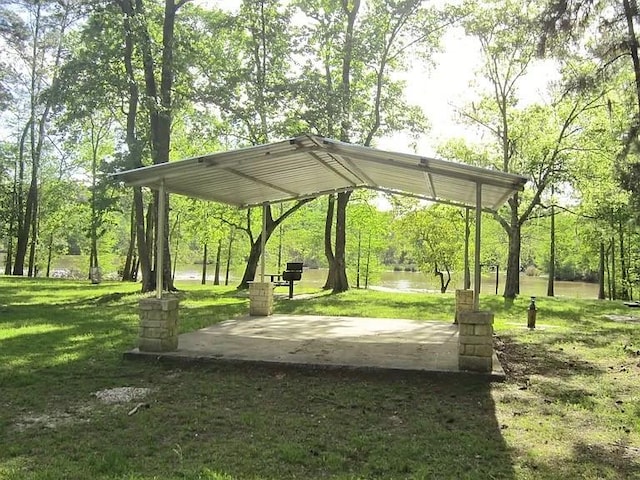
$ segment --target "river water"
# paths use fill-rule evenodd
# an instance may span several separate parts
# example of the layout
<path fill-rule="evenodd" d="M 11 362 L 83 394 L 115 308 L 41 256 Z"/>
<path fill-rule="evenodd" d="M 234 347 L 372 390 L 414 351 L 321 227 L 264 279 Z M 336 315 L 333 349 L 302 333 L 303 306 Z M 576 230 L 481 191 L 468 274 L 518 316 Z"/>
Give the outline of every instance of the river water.
<path fill-rule="evenodd" d="M 426 274 L 418 272 L 392 271 L 385 271 L 377 274 L 368 285 L 375 288 L 411 292 L 423 292 L 428 291 L 439 292 L 439 279 L 432 274 Z M 555 281 L 555 292 L 556 296 L 597 299 L 598 285 L 594 283 Z M 547 289 L 547 278 L 541 277 L 532 277 L 521 274 L 520 281 L 520 288 L 522 296 L 545 296 Z M 56 261 L 56 268 L 62 268 L 64 273 L 71 269 L 79 274 L 78 278 L 86 278 L 85 270 L 89 260 L 84 256 L 64 256 Z M 305 269 L 301 281 L 301 286 L 314 287 L 321 287 L 326 279 L 327 269 Z M 183 264 L 178 266 L 175 278 L 179 281 L 199 281 L 201 277 L 200 266 L 192 264 Z M 496 274 L 490 272 L 483 276 L 480 290 L 484 293 L 496 293 Z M 454 274 L 448 289 L 451 293 L 462 286 L 462 279 L 461 275 Z M 502 295 L 504 288 L 504 271 L 501 269 L 498 281 L 498 293 Z M 232 272 L 229 283 L 236 286 L 240 280 L 241 272 Z M 209 265 L 208 274 L 208 283 L 213 282 L 213 267 Z M 362 289 L 365 285 L 364 274 L 359 282 Z M 355 288 L 356 282 L 351 280 L 351 286 Z M 224 272 L 221 276 L 224 282 Z"/>
<path fill-rule="evenodd" d="M 439 280 L 436 276 L 419 272 L 387 271 L 376 274 L 376 278 L 369 283 L 370 287 L 388 290 L 411 292 L 440 292 Z M 597 299 L 598 285 L 594 283 L 578 282 L 555 281 L 555 295 L 561 297 L 567 297 L 588 299 L 590 298 Z M 547 291 L 547 277 L 533 277 L 521 274 L 520 279 L 520 295 L 525 296 L 545 296 Z M 301 279 L 300 285 L 310 287 L 321 287 L 326 279 L 327 269 L 305 269 Z M 481 293 L 496 293 L 496 273 L 483 276 L 481 283 Z M 200 279 L 200 274 L 191 269 L 177 272 L 177 278 L 183 280 L 196 280 Z M 454 274 L 447 291 L 452 292 L 462 287 L 462 277 Z M 501 271 L 498 281 L 498 294 L 503 294 L 505 278 Z M 233 274 L 230 278 L 230 284 L 235 285 L 239 280 L 239 276 Z M 365 278 L 361 275 L 360 287 L 365 288 Z M 349 286 L 356 287 L 356 282 L 352 281 Z M 208 275 L 209 282 L 213 280 L 212 276 Z"/>
<path fill-rule="evenodd" d="M 371 283 L 371 286 L 387 289 L 406 291 L 432 291 L 439 292 L 440 288 L 439 279 L 434 275 L 429 275 L 419 272 L 405 272 L 388 271 L 380 273 L 377 279 Z M 579 282 L 556 281 L 554 287 L 556 296 L 579 298 L 597 298 L 598 290 L 598 285 L 593 283 Z M 545 296 L 547 291 L 547 278 L 541 277 L 533 277 L 521 274 L 520 279 L 520 294 L 524 296 Z M 326 279 L 326 269 L 313 270 L 309 269 L 304 271 L 303 278 L 303 284 L 311 286 L 322 286 Z M 495 273 L 482 277 L 481 286 L 481 293 L 496 293 L 496 278 Z M 463 280 L 454 274 L 447 291 L 453 291 L 457 288 L 461 288 Z M 505 277 L 501 274 L 498 280 L 498 294 L 503 294 Z M 364 278 L 361 277 L 360 287 L 364 288 Z M 351 287 L 355 287 L 355 283 L 352 283 Z"/>

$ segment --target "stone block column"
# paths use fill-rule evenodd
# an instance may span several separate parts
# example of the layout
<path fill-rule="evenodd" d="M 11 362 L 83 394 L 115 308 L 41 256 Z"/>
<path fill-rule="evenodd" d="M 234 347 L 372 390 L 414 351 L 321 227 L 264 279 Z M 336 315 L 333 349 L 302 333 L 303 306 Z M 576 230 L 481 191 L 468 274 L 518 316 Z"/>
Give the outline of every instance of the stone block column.
<path fill-rule="evenodd" d="M 464 370 L 490 373 L 492 369 L 493 345 L 493 324 L 494 316 L 492 312 L 484 311 L 477 311 L 473 312 L 461 312 L 459 315 L 459 350 L 458 361 L 460 370 Z"/>
<path fill-rule="evenodd" d="M 249 287 L 250 309 L 250 316 L 268 316 L 272 314 L 273 308 L 273 293 L 274 287 L 272 282 L 250 282 Z"/>
<path fill-rule="evenodd" d="M 164 352 L 177 350 L 178 344 L 178 312 L 179 300 L 177 297 L 167 295 L 160 299 L 156 298 L 145 298 L 140 300 L 139 305 L 139 312 L 140 324 L 138 346 L 140 351 L 155 352 Z"/>
<path fill-rule="evenodd" d="M 470 312 L 474 310 L 474 294 L 473 290 L 467 290 L 457 289 L 455 292 L 455 315 L 454 324 L 459 323 L 459 316 L 461 312 Z"/>

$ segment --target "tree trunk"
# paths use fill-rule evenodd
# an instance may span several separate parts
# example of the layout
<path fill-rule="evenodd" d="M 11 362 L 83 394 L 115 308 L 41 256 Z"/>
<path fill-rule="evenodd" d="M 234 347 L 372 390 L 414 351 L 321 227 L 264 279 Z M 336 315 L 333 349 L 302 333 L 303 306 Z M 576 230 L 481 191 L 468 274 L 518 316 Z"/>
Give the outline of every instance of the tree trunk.
<path fill-rule="evenodd" d="M 153 290 L 155 285 L 155 280 L 153 277 L 149 247 L 147 240 L 147 233 L 145 230 L 145 217 L 142 192 L 140 187 L 133 187 L 134 193 L 134 202 L 136 213 L 136 241 L 138 248 L 138 254 L 139 270 L 142 276 L 142 292 L 149 292 Z"/>
<path fill-rule="evenodd" d="M 53 234 L 50 234 L 48 243 L 47 254 L 47 262 L 45 278 L 50 278 L 50 270 L 52 261 L 53 239 Z"/>
<path fill-rule="evenodd" d="M 133 62 L 134 39 L 137 35 L 134 29 L 132 20 L 136 14 L 132 0 L 124 0 L 120 3 L 123 13 L 123 23 L 124 45 L 123 56 L 128 88 L 128 107 L 126 115 L 126 142 L 128 150 L 128 161 L 130 168 L 142 167 L 142 149 L 137 137 L 136 125 L 139 95 L 137 80 Z M 142 292 L 148 292 L 153 290 L 154 282 L 152 278 L 150 251 L 145 228 L 144 198 L 140 187 L 133 187 L 133 207 L 135 218 L 135 241 L 138 250 L 137 261 L 133 265 L 131 278 L 137 281 L 137 273 L 141 270 L 142 278 Z"/>
<path fill-rule="evenodd" d="M 632 60 L 634 72 L 636 94 L 635 97 L 638 110 L 636 113 L 636 117 L 635 124 L 640 120 L 640 57 L 638 53 L 638 40 L 635 33 L 634 22 L 634 11 L 631 6 L 630 0 L 623 0 L 623 6 L 627 25 L 628 37 L 628 47 Z"/>
<path fill-rule="evenodd" d="M 338 193 L 337 197 L 336 214 L 336 229 L 335 252 L 335 282 L 333 288 L 333 293 L 340 293 L 349 290 L 348 279 L 346 273 L 346 208 L 352 191 Z"/>
<path fill-rule="evenodd" d="M 174 222 L 174 227 L 169 235 L 171 237 L 173 237 L 175 233 L 174 251 L 175 253 L 173 257 L 173 265 L 171 273 L 171 278 L 175 278 L 176 274 L 178 258 L 179 258 L 179 237 L 174 230 L 179 226 L 178 220 L 177 219 L 175 224 Z"/>
<path fill-rule="evenodd" d="M 13 267 L 13 274 L 16 275 L 15 264 L 13 261 L 13 237 L 20 235 L 25 222 L 24 218 L 23 201 L 23 189 L 25 170 L 25 144 L 30 128 L 31 123 L 29 120 L 23 130 L 20 138 L 18 156 L 16 160 L 16 170 L 14 174 L 13 203 L 11 238 L 10 239 L 11 252 L 7 251 L 7 261 L 5 267 L 5 273 L 10 276 Z M 18 274 L 22 275 L 22 271 Z"/>
<path fill-rule="evenodd" d="M 208 244 L 205 242 L 203 246 L 203 252 L 202 269 L 201 284 L 204 285 L 206 284 L 207 267 L 208 257 Z"/>
<path fill-rule="evenodd" d="M 45 96 L 44 107 L 38 115 L 37 108 L 42 105 L 41 85 L 47 81 L 40 76 L 40 57 L 48 52 L 38 52 L 40 39 L 41 21 L 41 2 L 36 2 L 35 22 L 30 69 L 30 109 L 29 128 L 32 166 L 31 171 L 31 181 L 27 198 L 24 220 L 24 224 L 18 233 L 18 245 L 16 251 L 16 260 L 14 266 L 14 274 L 22 275 L 24 271 L 24 264 L 30 229 L 32 233 L 29 272 L 30 276 L 37 276 L 36 253 L 37 244 L 39 200 L 38 184 L 43 145 L 46 134 L 46 129 L 53 102 L 54 96 Z M 56 48 L 52 66 L 53 78 L 48 80 L 55 84 L 57 71 L 63 54 L 63 42 L 68 25 L 69 5 L 60 3 L 64 10 L 60 19 Z"/>
<path fill-rule="evenodd" d="M 135 212 L 134 206 L 132 205 L 130 216 L 130 222 L 129 243 L 126 257 L 125 262 L 122 273 L 122 281 L 133 281 L 132 270 L 132 265 L 134 264 L 135 248 L 136 231 Z"/>
<path fill-rule="evenodd" d="M 335 205 L 335 196 L 331 193 L 328 197 L 327 211 L 325 219 L 324 242 L 324 249 L 328 264 L 328 269 L 327 278 L 323 287 L 324 290 L 332 289 L 335 283 L 335 257 L 333 252 L 332 239 Z"/>
<path fill-rule="evenodd" d="M 162 41 L 162 57 L 160 67 L 160 88 L 158 92 L 153 54 L 151 49 L 152 43 L 150 35 L 146 28 L 141 29 L 139 46 L 142 54 L 146 96 L 149 101 L 149 121 L 153 163 L 158 164 L 167 163 L 169 159 L 172 113 L 173 57 L 175 20 L 177 11 L 180 5 L 176 6 L 175 0 L 165 0 Z M 169 209 L 168 196 L 165 194 L 165 206 L 164 231 L 159 233 L 162 239 L 164 252 L 162 270 L 163 288 L 170 291 L 175 290 L 171 273 L 171 255 L 169 247 Z M 144 11 L 142 0 L 136 0 L 136 12 L 143 17 Z M 155 202 L 157 209 L 160 202 Z"/>
<path fill-rule="evenodd" d="M 32 223 L 37 194 L 37 179 L 32 176 L 31 184 L 28 191 L 24 217 L 23 218 L 23 224 L 18 231 L 15 260 L 13 267 L 13 275 L 17 275 L 22 276 L 24 273 L 24 267 L 27 250 L 29 243 L 29 234 Z M 32 171 L 37 167 L 32 167 Z"/>
<path fill-rule="evenodd" d="M 434 275 L 438 276 L 440 281 L 440 289 L 441 293 L 445 293 L 444 281 L 444 277 L 442 272 L 438 270 L 438 268 L 436 264 L 434 267 Z"/>
<path fill-rule="evenodd" d="M 468 291 L 471 287 L 471 278 L 469 256 L 470 225 L 470 208 L 466 206 L 465 211 L 465 232 L 464 269 L 464 275 L 463 288 Z"/>
<path fill-rule="evenodd" d="M 8 240 L 5 260 L 5 264 L 4 275 L 10 275 L 12 267 L 13 243 L 13 222 L 11 222 L 9 227 Z"/>
<path fill-rule="evenodd" d="M 520 258 L 521 242 L 521 226 L 519 222 L 517 210 L 517 199 L 510 199 L 509 203 L 511 207 L 511 220 L 510 227 L 507 231 L 509 244 L 506 273 L 505 288 L 503 296 L 506 300 L 513 301 L 519 293 Z"/>
<path fill-rule="evenodd" d="M 39 164 L 39 157 L 36 152 L 36 129 L 38 74 L 38 64 L 37 47 L 40 40 L 40 18 L 41 6 L 38 2 L 36 9 L 35 16 L 35 26 L 33 38 L 31 65 L 30 75 L 31 79 L 31 83 L 29 92 L 30 96 L 30 105 L 29 132 L 31 160 L 31 179 L 27 195 L 23 222 L 18 232 L 16 255 L 13 274 L 22 276 L 24 273 L 24 267 L 27 250 L 29 243 L 29 233 L 37 214 L 38 188 Z M 29 269 L 29 276 L 32 276 L 33 270 L 33 266 L 31 261 Z M 40 125 L 44 128 L 44 122 L 41 118 Z"/>
<path fill-rule="evenodd" d="M 98 146 L 92 134 L 92 162 L 91 169 L 92 177 L 91 200 L 91 212 L 90 235 L 90 255 L 89 276 L 91 280 L 94 274 L 94 269 L 98 269 L 97 232 L 98 221 L 97 214 L 97 205 L 96 190 L 97 180 L 96 176 L 97 172 L 97 152 Z"/>
<path fill-rule="evenodd" d="M 222 239 L 219 239 L 218 242 L 216 257 L 215 269 L 214 280 L 214 285 L 220 285 L 220 267 L 221 259 L 222 243 Z"/>
<path fill-rule="evenodd" d="M 600 241 L 599 258 L 599 282 L 598 299 L 602 300 L 605 299 L 605 247 L 604 242 Z"/>
<path fill-rule="evenodd" d="M 132 268 L 130 278 L 131 276 L 132 281 L 137 282 L 138 278 L 138 274 L 140 270 L 140 263 L 139 259 L 135 256 L 135 252 L 134 254 Z"/>
<path fill-rule="evenodd" d="M 28 277 L 36 278 L 38 272 L 36 257 L 38 237 L 38 205 L 37 192 L 36 195 L 36 200 L 32 216 L 31 230 L 30 247 L 29 258 Z"/>
<path fill-rule="evenodd" d="M 261 248 L 262 236 L 262 232 L 251 246 L 251 247 L 245 270 L 241 281 L 237 288 L 240 289 L 244 289 L 248 288 L 248 282 L 255 280 L 259 260 L 262 252 Z M 267 227 L 267 233 L 265 242 L 265 246 L 271 233 Z"/>
<path fill-rule="evenodd" d="M 358 240 L 357 255 L 356 276 L 356 288 L 360 290 L 360 268 L 361 246 L 361 233 L 359 230 L 358 235 Z"/>
<path fill-rule="evenodd" d="M 554 290 L 555 272 L 555 207 L 553 204 L 551 207 L 551 220 L 550 243 L 550 253 L 548 277 L 547 296 L 551 297 L 555 296 Z M 553 188 L 552 190 L 552 196 L 553 194 Z"/>
<path fill-rule="evenodd" d="M 615 249 L 615 242 L 614 238 L 610 239 L 611 263 L 611 289 L 612 293 L 610 298 L 614 300 L 618 299 L 616 286 L 617 282 L 616 266 Z"/>
<path fill-rule="evenodd" d="M 233 239 L 234 235 L 234 231 L 233 226 L 230 230 L 229 237 L 228 249 L 227 254 L 226 270 L 225 277 L 225 285 L 226 287 L 229 283 L 229 278 L 231 262 L 232 250 Z"/>
<path fill-rule="evenodd" d="M 605 252 L 605 263 L 606 271 L 607 285 L 608 299 L 611 300 L 613 299 L 612 286 L 611 273 L 610 269 L 609 256 L 610 248 L 607 248 Z"/>
<path fill-rule="evenodd" d="M 360 5 L 360 0 L 342 1 L 344 13 L 348 16 L 344 40 L 341 76 L 341 106 L 340 141 L 349 142 L 352 124 L 351 119 L 352 112 L 351 67 L 354 45 L 354 28 Z M 334 268 L 332 293 L 338 293 L 349 290 L 349 286 L 346 271 L 346 210 L 351 193 L 351 191 L 337 193 L 335 245 L 335 256 L 332 263 Z"/>
<path fill-rule="evenodd" d="M 626 259 L 626 254 L 624 246 L 624 232 L 623 223 L 621 219 L 619 221 L 619 240 L 620 258 L 621 280 L 621 299 L 625 300 L 629 300 L 628 289 L 628 281 Z"/>
<path fill-rule="evenodd" d="M 369 233 L 368 244 L 367 257 L 366 261 L 365 280 L 365 289 L 368 289 L 369 275 L 370 258 L 371 252 L 371 236 Z"/>
<path fill-rule="evenodd" d="M 248 282 L 253 281 L 257 270 L 259 258 L 262 253 L 262 230 L 260 234 L 253 242 L 250 249 L 250 252 L 242 279 L 237 288 L 242 289 L 248 288 Z M 265 247 L 273 232 L 285 219 L 298 210 L 305 204 L 313 200 L 313 198 L 308 198 L 297 202 L 280 216 L 275 221 L 272 216 L 272 210 L 269 204 L 262 214 L 266 216 L 266 226 Z"/>

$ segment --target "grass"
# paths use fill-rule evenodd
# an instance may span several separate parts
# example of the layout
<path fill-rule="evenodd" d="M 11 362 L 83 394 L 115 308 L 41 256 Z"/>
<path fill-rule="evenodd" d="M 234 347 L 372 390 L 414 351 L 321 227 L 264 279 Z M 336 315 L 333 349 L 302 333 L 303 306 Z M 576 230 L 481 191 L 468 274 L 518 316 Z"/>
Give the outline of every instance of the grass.
<path fill-rule="evenodd" d="M 496 346 L 509 379 L 495 384 L 478 375 L 389 374 L 250 367 L 239 365 L 180 366 L 122 360 L 122 352 L 136 345 L 138 286 L 111 282 L 95 286 L 80 282 L 0 277 L 0 479 L 274 479 L 287 478 L 368 479 L 372 478 L 445 479 L 617 479 L 640 478 L 640 323 L 613 322 L 603 315 L 634 313 L 619 303 L 539 298 L 537 331 L 525 330 L 527 300 L 520 299 L 508 310 L 499 297 L 483 296 L 483 306 L 496 312 Z M 353 290 L 341 295 L 323 295 L 302 301 L 277 301 L 276 312 L 449 320 L 453 317 L 453 295 L 394 294 Z M 184 285 L 180 331 L 188 331 L 248 312 L 247 299 L 224 287 Z M 92 393 L 103 389 L 124 386 L 151 388 L 148 407 L 129 417 L 127 413 L 137 402 L 109 405 L 99 402 Z"/>

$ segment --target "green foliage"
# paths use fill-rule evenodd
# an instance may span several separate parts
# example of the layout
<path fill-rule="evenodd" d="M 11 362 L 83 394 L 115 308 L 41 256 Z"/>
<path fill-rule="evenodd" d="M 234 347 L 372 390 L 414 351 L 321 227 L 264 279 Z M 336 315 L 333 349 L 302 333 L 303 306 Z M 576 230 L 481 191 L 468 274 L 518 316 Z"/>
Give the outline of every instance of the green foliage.
<path fill-rule="evenodd" d="M 377 198 L 376 192 L 360 191 L 355 193 L 350 202 L 347 213 L 348 248 L 347 259 L 350 275 L 350 284 L 356 286 L 370 285 L 376 281 L 382 268 L 380 260 L 382 253 L 389 241 L 389 233 L 391 226 L 391 219 L 390 215 L 377 209 L 375 205 Z"/>
<path fill-rule="evenodd" d="M 633 146 L 625 163 L 617 158 L 635 108 L 632 62 L 619 61 L 627 31 L 620 2 L 603 10 L 604 1 L 551 6 L 566 9 L 595 6 L 582 26 L 608 23 L 608 29 L 587 28 L 584 44 L 555 51 L 562 81 L 548 87 L 546 104 L 533 104 L 520 97 L 519 82 L 538 62 L 539 26 L 543 5 L 535 2 L 470 1 L 442 11 L 422 1 L 361 1 L 354 23 L 353 44 L 347 49 L 347 11 L 357 2 L 244 0 L 237 10 L 193 2 L 182 5 L 175 22 L 170 160 L 291 136 L 307 130 L 338 138 L 344 133 L 351 141 L 374 145 L 381 136 L 402 130 L 415 138 L 426 134 L 426 116 L 405 97 L 403 80 L 413 68 L 428 67 L 450 22 L 458 21 L 480 44 L 485 63 L 473 82 L 480 95 L 460 112 L 463 120 L 487 133 L 479 144 L 452 138 L 440 148 L 441 156 L 475 165 L 525 174 L 531 178 L 530 187 L 519 196 L 518 221 L 522 223 L 521 266 L 534 265 L 543 273 L 548 269 L 549 185 L 563 191 L 561 202 L 578 216 L 558 215 L 558 274 L 594 278 L 600 242 L 619 244 L 620 224 L 624 224 L 630 283 L 637 268 L 635 224 L 627 223 L 638 211 L 633 207 L 637 150 Z M 38 223 L 40 268 L 49 244 L 54 254 L 66 253 L 71 243 L 84 254 L 89 247 L 84 235 L 94 229 L 100 257 L 122 258 L 129 247 L 131 206 L 127 191 L 110 184 L 108 173 L 130 167 L 128 148 L 135 150 L 136 163 L 149 164 L 153 150 L 148 115 L 158 107 L 146 94 L 142 47 L 148 47 L 154 60 L 153 72 L 159 79 L 161 67 L 163 2 L 143 0 L 131 28 L 135 41 L 132 82 L 128 79 L 123 58 L 126 21 L 118 2 L 17 2 L 0 7 L 0 35 L 7 54 L 0 65 L 0 105 L 7 106 L 7 140 L 0 151 L 0 234 L 4 248 L 24 206 L 34 144 L 25 136 L 23 157 L 18 154 L 32 99 L 39 115 L 48 103 L 56 121 L 46 118 L 38 183 L 42 190 Z M 416 207 L 416 200 L 392 199 L 393 210 L 388 214 L 377 211 L 373 198 L 360 197 L 355 192 L 348 207 L 346 256 L 350 276 L 355 276 L 360 242 L 360 264 L 371 252 L 370 272 L 400 264 L 403 268 L 419 262 L 430 272 L 434 253 L 427 258 L 399 219 Z M 175 197 L 171 200 L 172 252 L 185 262 L 198 261 L 205 241 L 212 247 L 221 239 L 225 245 L 234 229 L 233 264 L 241 265 L 262 227 L 259 212 L 242 212 Z M 326 203 L 322 198 L 305 206 L 276 230 L 266 249 L 267 264 L 300 259 L 313 266 L 325 266 L 323 229 Z M 508 238 L 504 225 L 511 222 L 511 208 L 504 207 L 501 224 L 484 215 L 482 262 L 506 265 Z M 136 144 L 125 145 L 128 99 L 132 85 L 140 94 L 135 130 Z M 33 52 L 37 52 L 37 81 L 31 97 L 27 72 Z M 345 96 L 343 69 L 347 50 L 350 54 L 348 100 Z M 576 18 L 549 10 L 544 15 L 574 24 Z M 38 10 L 43 15 L 38 39 L 32 23 Z M 443 262 L 440 269 L 460 269 L 459 259 Z M 62 38 L 59 68 L 54 68 L 55 49 Z M 96 208 L 93 218 L 86 216 L 93 198 Z M 23 171 L 15 190 L 12 181 Z"/>
<path fill-rule="evenodd" d="M 431 271 L 441 277 L 441 292 L 445 292 L 451 277 L 451 272 L 456 269 L 461 268 L 463 263 L 464 241 L 464 218 L 459 208 L 442 205 L 435 205 L 413 212 L 402 219 L 402 229 L 408 235 L 410 247 L 421 271 L 426 272 Z M 442 278 L 442 272 L 447 274 L 447 280 Z"/>
<path fill-rule="evenodd" d="M 308 19 L 307 23 L 298 29 L 297 52 L 303 59 L 302 70 L 293 84 L 296 102 L 295 116 L 306 129 L 328 137 L 340 138 L 346 134 L 350 141 L 370 146 L 381 135 L 404 130 L 414 135 L 427 129 L 425 115 L 403 97 L 403 82 L 394 78 L 394 72 L 403 71 L 412 55 L 427 57 L 438 45 L 441 24 L 446 22 L 436 10 L 418 1 L 402 2 L 398 4 L 381 1 L 372 1 L 358 11 L 354 20 L 353 38 L 347 38 L 346 28 L 348 17 L 344 2 L 319 0 L 293 3 Z M 349 92 L 345 92 L 344 74 L 345 58 L 349 63 Z"/>

